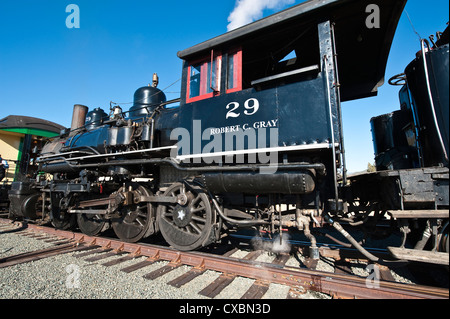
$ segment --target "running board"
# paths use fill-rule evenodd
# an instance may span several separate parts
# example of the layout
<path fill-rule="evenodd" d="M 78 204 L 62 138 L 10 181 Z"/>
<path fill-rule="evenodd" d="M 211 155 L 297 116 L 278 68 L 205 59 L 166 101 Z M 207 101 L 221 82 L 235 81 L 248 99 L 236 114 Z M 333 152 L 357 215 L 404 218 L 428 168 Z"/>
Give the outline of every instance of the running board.
<path fill-rule="evenodd" d="M 397 211 L 391 210 L 393 211 L 388 211 L 388 215 L 389 214 L 394 218 L 399 219 L 420 218 L 449 218 L 449 210 L 402 210 L 404 211 L 398 210 Z"/>
<path fill-rule="evenodd" d="M 418 250 L 401 248 L 393 247 L 388 247 L 388 251 L 396 258 L 402 260 L 414 261 L 434 264 L 445 265 L 449 265 L 449 254 L 447 253 L 427 251 Z"/>

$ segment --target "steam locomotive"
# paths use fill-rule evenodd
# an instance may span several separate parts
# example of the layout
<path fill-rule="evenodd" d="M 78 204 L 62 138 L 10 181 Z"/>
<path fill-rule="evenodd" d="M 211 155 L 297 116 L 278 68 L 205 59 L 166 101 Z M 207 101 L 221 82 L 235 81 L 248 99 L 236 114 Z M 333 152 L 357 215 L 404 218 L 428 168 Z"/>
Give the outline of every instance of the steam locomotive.
<path fill-rule="evenodd" d="M 371 120 L 377 171 L 349 176 L 346 169 L 341 110 L 341 102 L 375 96 L 383 83 L 387 59 L 394 34 L 406 1 L 376 0 L 381 13 L 379 27 L 367 26 L 367 1 L 354 0 L 306 2 L 179 52 L 178 56 L 183 62 L 180 99 L 167 101 L 164 92 L 157 88 L 159 78 L 154 74 L 153 83 L 135 91 L 133 106 L 126 112 L 118 105 L 112 105 L 110 115 L 98 107 L 90 111 L 84 105 L 75 105 L 71 127 L 43 147 L 39 160 L 41 172 L 32 179 L 13 183 L 10 194 L 10 218 L 22 218 L 51 223 L 59 229 L 79 228 L 85 234 L 96 236 L 110 228 L 124 241 L 135 242 L 159 233 L 173 247 L 179 250 L 195 250 L 220 240 L 224 234 L 245 227 L 273 235 L 288 230 L 301 231 L 310 241 L 310 259 L 320 258 L 314 230 L 331 226 L 371 260 L 379 260 L 343 229 L 351 226 L 363 228 L 368 236 L 380 234 L 377 224 L 384 223 L 383 232 L 400 232 L 404 236 L 400 247 L 389 249 L 395 258 L 413 260 L 426 253 L 428 262 L 448 264 L 448 166 L 449 119 L 448 68 L 449 47 L 448 29 L 431 40 L 421 40 L 422 49 L 402 74 L 390 80 L 391 84 L 400 86 L 400 110 Z"/>

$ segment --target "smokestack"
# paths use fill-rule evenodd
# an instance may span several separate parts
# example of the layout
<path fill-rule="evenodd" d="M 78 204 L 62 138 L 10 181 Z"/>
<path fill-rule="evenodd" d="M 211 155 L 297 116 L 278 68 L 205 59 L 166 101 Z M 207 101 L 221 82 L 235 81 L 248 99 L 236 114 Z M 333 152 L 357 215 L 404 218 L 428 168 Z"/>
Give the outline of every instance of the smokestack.
<path fill-rule="evenodd" d="M 88 111 L 88 107 L 83 105 L 76 104 L 73 109 L 73 113 L 71 127 L 71 131 L 69 135 L 70 136 L 72 136 L 76 134 L 75 130 L 85 125 L 86 117 Z"/>

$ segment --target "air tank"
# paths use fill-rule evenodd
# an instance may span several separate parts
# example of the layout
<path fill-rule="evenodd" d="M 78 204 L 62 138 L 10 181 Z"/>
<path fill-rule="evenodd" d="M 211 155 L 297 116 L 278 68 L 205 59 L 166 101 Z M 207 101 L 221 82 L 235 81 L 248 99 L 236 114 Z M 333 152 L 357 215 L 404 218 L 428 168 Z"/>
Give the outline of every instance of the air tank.
<path fill-rule="evenodd" d="M 387 170 L 407 169 L 414 168 L 418 166 L 417 152 L 415 148 L 414 141 L 408 138 L 409 129 L 412 125 L 412 117 L 410 109 L 402 110 L 372 118 L 370 123 L 372 132 L 374 145 L 376 165 L 378 171 Z"/>
<path fill-rule="evenodd" d="M 426 55 L 426 63 L 424 63 L 424 58 L 421 53 L 405 70 L 410 91 L 415 102 L 415 113 L 417 117 L 416 121 L 419 125 L 420 134 L 419 137 L 425 167 L 444 165 L 448 168 L 449 138 L 449 43 L 440 47 L 427 52 Z M 430 92 L 428 91 L 427 78 L 429 79 L 429 83 Z M 431 103 L 432 98 L 433 106 Z"/>

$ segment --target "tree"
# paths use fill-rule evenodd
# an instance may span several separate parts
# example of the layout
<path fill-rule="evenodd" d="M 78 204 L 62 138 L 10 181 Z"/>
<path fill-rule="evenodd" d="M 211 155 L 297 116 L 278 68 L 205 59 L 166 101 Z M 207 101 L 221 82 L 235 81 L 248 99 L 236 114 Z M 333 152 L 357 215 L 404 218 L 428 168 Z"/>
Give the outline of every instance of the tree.
<path fill-rule="evenodd" d="M 367 172 L 376 172 L 377 170 L 375 164 L 368 163 L 367 168 Z"/>

